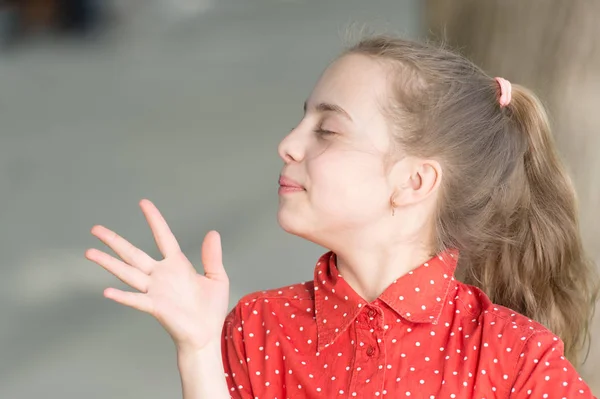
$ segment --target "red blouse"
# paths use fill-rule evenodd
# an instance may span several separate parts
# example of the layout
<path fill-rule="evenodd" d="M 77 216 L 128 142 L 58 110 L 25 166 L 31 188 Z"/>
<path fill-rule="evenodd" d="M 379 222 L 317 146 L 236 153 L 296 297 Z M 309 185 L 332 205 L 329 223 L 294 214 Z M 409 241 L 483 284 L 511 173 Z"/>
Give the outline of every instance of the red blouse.
<path fill-rule="evenodd" d="M 372 398 L 386 396 L 393 398 L 593 398 L 592 393 L 573 367 L 563 356 L 563 345 L 560 339 L 541 325 L 506 308 L 492 304 L 485 294 L 478 289 L 455 280 L 456 254 L 449 252 L 434 258 L 393 282 L 377 299 L 369 303 L 356 294 L 337 270 L 334 253 L 324 254 L 316 265 L 313 281 L 244 296 L 228 316 L 223 331 L 222 343 L 226 377 L 232 398 Z"/>

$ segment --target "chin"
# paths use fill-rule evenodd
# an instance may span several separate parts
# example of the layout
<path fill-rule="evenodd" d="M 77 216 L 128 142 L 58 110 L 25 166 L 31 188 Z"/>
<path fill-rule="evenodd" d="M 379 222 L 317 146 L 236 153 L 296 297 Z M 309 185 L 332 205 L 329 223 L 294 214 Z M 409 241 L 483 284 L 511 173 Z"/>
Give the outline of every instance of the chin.
<path fill-rule="evenodd" d="M 311 237 L 315 226 L 314 223 L 311 223 L 309 218 L 303 216 L 298 210 L 280 206 L 278 210 L 277 217 L 278 223 L 283 230 L 288 233 L 312 241 Z"/>
<path fill-rule="evenodd" d="M 301 235 L 301 218 L 296 215 L 288 210 L 280 206 L 277 213 L 277 219 L 278 223 L 282 229 L 288 233 L 296 235 Z"/>
<path fill-rule="evenodd" d="M 277 219 L 280 226 L 284 231 L 288 233 L 311 242 L 324 248 L 329 249 L 329 240 L 325 239 L 328 235 L 318 229 L 317 230 L 317 225 L 314 221 L 312 222 L 307 218 L 285 209 L 280 208 L 277 215 Z"/>

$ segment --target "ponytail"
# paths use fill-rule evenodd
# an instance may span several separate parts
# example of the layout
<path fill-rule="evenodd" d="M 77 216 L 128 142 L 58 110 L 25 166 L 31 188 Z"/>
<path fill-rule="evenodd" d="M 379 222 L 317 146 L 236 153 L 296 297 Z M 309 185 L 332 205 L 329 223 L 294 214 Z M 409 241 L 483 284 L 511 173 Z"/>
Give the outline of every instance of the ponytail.
<path fill-rule="evenodd" d="M 383 36 L 377 36 L 363 40 L 347 51 L 385 60 L 398 71 L 391 95 L 392 103 L 385 110 L 393 126 L 393 138 L 406 153 L 421 157 L 433 157 L 440 160 L 445 173 L 439 189 L 432 254 L 450 247 L 460 251 L 456 278 L 482 289 L 493 303 L 507 307 L 543 324 L 563 340 L 567 359 L 577 366 L 581 351 L 589 341 L 589 327 L 598 291 L 598 278 L 591 262 L 586 259 L 580 236 L 574 190 L 556 151 L 545 110 L 536 96 L 521 86 L 513 85 L 511 103 L 501 108 L 498 99 L 498 84 L 469 60 L 444 48 Z"/>
<path fill-rule="evenodd" d="M 575 365 L 580 364 L 581 349 L 589 345 L 590 336 L 589 328 L 598 292 L 598 279 L 592 263 L 585 258 L 578 223 L 575 193 L 570 179 L 566 173 L 556 150 L 546 113 L 538 98 L 530 91 L 518 85 L 513 85 L 511 102 L 507 110 L 515 134 L 525 135 L 527 144 L 522 163 L 522 172 L 515 171 L 508 184 L 515 183 L 513 187 L 519 189 L 517 201 L 512 200 L 518 206 L 507 226 L 508 239 L 499 240 L 497 259 L 488 257 L 485 268 L 471 267 L 466 279 L 482 288 L 493 302 L 515 310 L 543 324 L 563 340 L 565 348 L 565 356 Z"/>

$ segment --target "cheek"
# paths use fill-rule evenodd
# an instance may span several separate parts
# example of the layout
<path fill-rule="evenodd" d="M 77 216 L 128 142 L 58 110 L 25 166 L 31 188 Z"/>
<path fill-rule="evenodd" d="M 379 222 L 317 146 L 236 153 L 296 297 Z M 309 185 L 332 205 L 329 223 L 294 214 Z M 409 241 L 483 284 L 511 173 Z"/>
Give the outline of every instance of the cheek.
<path fill-rule="evenodd" d="M 351 212 L 366 214 L 379 210 L 385 205 L 388 190 L 380 159 L 370 154 L 360 154 L 344 153 L 325 156 L 313 160 L 309 168 L 311 187 L 310 194 L 313 205 L 332 213 Z"/>

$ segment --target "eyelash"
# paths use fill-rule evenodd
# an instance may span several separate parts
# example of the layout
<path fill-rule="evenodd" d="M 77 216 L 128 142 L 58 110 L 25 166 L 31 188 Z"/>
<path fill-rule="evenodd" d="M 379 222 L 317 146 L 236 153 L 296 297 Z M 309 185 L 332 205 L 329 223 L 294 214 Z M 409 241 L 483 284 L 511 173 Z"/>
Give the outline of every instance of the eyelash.
<path fill-rule="evenodd" d="M 315 129 L 315 133 L 316 133 L 323 136 L 328 135 L 333 135 L 336 133 L 331 131 L 318 128 L 319 129 Z"/>

